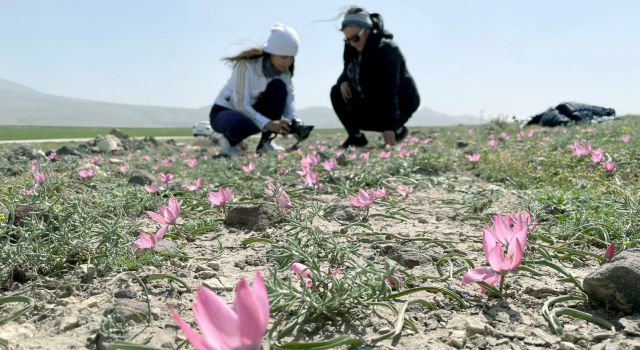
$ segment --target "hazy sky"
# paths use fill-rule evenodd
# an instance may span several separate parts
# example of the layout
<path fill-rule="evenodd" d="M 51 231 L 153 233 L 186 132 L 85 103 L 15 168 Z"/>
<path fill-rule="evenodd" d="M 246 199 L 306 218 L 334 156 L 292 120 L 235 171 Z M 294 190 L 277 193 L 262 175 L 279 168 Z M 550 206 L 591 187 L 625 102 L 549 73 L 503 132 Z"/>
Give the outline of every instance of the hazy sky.
<path fill-rule="evenodd" d="M 321 1 L 109 0 L 0 0 L 0 77 L 52 94 L 104 101 L 150 105 L 201 107 L 211 103 L 230 75 L 230 70 L 219 59 L 253 45 L 263 45 L 274 22 L 283 22 L 297 29 L 302 39 L 294 79 L 297 107 L 330 106 L 329 91 L 341 70 L 342 44 L 338 16 L 351 2 L 328 0 Z M 578 101 L 614 107 L 621 113 L 640 112 L 640 0 L 511 1 L 506 0 L 398 1 L 358 1 L 358 5 L 383 15 L 385 27 L 393 33 L 417 82 L 424 106 L 446 113 L 494 116 L 500 114 L 527 116 L 564 100 Z"/>

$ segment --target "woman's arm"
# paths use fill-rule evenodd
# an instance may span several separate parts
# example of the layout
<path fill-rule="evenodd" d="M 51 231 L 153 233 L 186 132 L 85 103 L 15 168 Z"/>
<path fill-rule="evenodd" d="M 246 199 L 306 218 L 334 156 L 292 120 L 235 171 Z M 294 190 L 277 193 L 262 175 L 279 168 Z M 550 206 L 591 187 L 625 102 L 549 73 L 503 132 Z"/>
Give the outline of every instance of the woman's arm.
<path fill-rule="evenodd" d="M 251 103 L 251 90 L 253 79 L 252 73 L 248 68 L 248 62 L 239 62 L 234 71 L 236 85 L 235 86 L 233 98 L 234 104 L 239 111 L 250 118 L 261 131 L 266 131 L 266 126 L 271 120 L 254 109 Z"/>

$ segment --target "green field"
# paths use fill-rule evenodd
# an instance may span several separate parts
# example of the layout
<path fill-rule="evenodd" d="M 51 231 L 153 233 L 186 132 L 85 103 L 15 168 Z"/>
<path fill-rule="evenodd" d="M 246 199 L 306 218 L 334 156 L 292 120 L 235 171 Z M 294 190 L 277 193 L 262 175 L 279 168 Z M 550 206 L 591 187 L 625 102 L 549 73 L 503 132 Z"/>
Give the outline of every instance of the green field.
<path fill-rule="evenodd" d="M 106 127 L 75 127 L 53 126 L 2 126 L 0 129 L 0 140 L 22 140 L 45 139 L 70 138 L 90 138 L 99 135 L 106 135 L 114 128 Z M 123 132 L 131 136 L 141 137 L 148 136 L 192 136 L 190 128 L 118 128 Z"/>

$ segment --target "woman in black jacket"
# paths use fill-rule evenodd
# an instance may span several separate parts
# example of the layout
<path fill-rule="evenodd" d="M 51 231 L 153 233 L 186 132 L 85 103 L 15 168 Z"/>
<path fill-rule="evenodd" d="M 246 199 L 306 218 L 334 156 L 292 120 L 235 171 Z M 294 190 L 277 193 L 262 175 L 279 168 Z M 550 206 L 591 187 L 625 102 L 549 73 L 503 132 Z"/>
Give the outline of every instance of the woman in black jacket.
<path fill-rule="evenodd" d="M 331 89 L 331 99 L 333 108 L 349 135 L 342 147 L 356 146 L 361 147 L 367 145 L 367 140 L 361 130 L 377 131 L 382 132 L 385 144 L 393 144 L 402 140 L 408 134 L 408 130 L 404 125 L 421 103 L 415 83 L 406 66 L 405 60 L 398 46 L 392 41 L 393 35 L 384 30 L 382 19 L 379 14 L 370 14 L 358 7 L 351 7 L 344 16 L 341 29 L 345 36 L 344 59 L 344 69 L 337 82 Z"/>

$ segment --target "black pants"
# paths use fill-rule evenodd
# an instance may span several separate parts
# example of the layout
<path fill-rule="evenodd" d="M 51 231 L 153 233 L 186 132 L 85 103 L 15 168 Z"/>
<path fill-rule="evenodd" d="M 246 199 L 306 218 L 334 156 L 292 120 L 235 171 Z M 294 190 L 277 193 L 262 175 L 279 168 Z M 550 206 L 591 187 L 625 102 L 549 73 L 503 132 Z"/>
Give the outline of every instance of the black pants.
<path fill-rule="evenodd" d="M 246 138 L 261 131 L 249 117 L 238 111 L 232 110 L 222 106 L 214 104 L 210 113 L 210 123 L 215 131 L 224 135 L 232 146 L 236 145 Z M 254 109 L 266 117 L 272 120 L 278 120 L 282 118 L 288 94 L 286 85 L 281 79 L 273 79 L 268 83 L 266 88 L 253 106 Z"/>
<path fill-rule="evenodd" d="M 417 103 L 399 98 L 400 108 L 400 114 L 394 117 L 388 116 L 394 120 L 387 120 L 379 118 L 379 111 L 374 110 L 375 104 L 365 98 L 364 99 L 354 93 L 351 99 L 345 101 L 342 96 L 339 85 L 333 85 L 330 96 L 333 108 L 349 135 L 358 134 L 360 130 L 377 131 L 395 130 L 403 126 L 417 109 Z"/>

